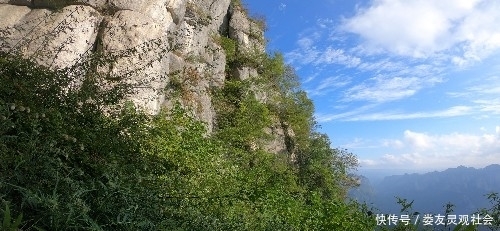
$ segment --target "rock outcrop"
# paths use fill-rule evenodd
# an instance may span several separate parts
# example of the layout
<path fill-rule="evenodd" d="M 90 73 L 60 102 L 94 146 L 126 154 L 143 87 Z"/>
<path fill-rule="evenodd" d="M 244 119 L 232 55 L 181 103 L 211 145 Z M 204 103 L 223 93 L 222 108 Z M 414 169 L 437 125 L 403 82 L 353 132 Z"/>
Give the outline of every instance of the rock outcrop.
<path fill-rule="evenodd" d="M 93 53 L 114 54 L 126 51 L 134 51 L 118 57 L 103 70 L 121 77 L 138 85 L 137 93 L 130 98 L 138 105 L 150 113 L 156 113 L 163 107 L 171 107 L 172 101 L 166 88 L 173 80 L 185 82 L 183 104 L 193 109 L 194 115 L 206 123 L 209 133 L 214 127 L 215 112 L 211 101 L 210 88 L 222 87 L 226 78 L 226 55 L 217 38 L 223 36 L 234 39 L 242 49 L 238 52 L 264 51 L 265 47 L 262 27 L 248 17 L 245 11 L 233 0 L 0 0 L 0 51 L 10 53 L 18 53 L 32 58 L 41 64 L 56 69 L 70 67 Z M 277 123 L 267 131 L 275 137 L 265 148 L 275 153 L 287 152 L 286 138 L 293 132 Z M 242 66 L 233 71 L 232 75 L 242 80 L 250 78 L 258 74 L 254 67 Z M 265 101 L 266 95 L 262 93 L 258 98 Z"/>

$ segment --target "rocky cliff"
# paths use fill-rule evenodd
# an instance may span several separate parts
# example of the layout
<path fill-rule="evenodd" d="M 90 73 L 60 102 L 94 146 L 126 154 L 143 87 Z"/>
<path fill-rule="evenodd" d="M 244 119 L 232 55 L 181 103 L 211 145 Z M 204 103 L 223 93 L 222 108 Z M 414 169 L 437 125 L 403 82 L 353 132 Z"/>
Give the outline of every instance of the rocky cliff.
<path fill-rule="evenodd" d="M 108 55 L 119 54 L 103 70 L 137 85 L 137 91 L 130 99 L 138 106 L 151 113 L 158 113 L 162 107 L 170 107 L 175 100 L 181 100 L 184 105 L 192 109 L 195 116 L 206 123 L 208 131 L 214 130 L 216 115 L 210 89 L 223 87 L 227 78 L 246 79 L 258 76 L 257 67 L 250 65 L 239 65 L 234 68 L 226 68 L 231 55 L 223 46 L 221 42 L 225 37 L 235 41 L 239 48 L 236 52 L 256 51 L 263 52 L 265 46 L 262 26 L 258 21 L 251 19 L 238 1 L 230 0 L 0 0 L 0 48 L 2 52 L 18 53 L 31 58 L 43 65 L 58 69 L 70 67 L 96 53 Z M 278 119 L 266 131 L 274 137 L 264 145 L 267 150 L 276 153 L 285 153 L 293 149 L 284 142 L 293 136 L 293 131 Z M 259 101 L 267 101 L 270 93 L 253 88 Z M 183 92 L 182 97 L 177 97 L 173 94 L 172 85 L 181 87 Z"/>

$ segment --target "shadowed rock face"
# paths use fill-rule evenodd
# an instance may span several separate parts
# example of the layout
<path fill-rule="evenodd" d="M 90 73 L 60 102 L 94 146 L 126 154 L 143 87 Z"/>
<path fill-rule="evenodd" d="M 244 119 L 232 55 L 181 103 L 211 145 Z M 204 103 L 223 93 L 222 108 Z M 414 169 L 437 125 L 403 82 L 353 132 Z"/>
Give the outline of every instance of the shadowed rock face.
<path fill-rule="evenodd" d="M 165 89 L 174 73 L 189 73 L 189 99 L 182 103 L 193 108 L 193 113 L 206 124 L 209 132 L 213 129 L 215 115 L 209 92 L 212 87 L 224 86 L 226 58 L 224 51 L 217 41 L 216 36 L 222 35 L 234 39 L 243 50 L 264 50 L 263 30 L 251 20 L 240 6 L 232 5 L 231 0 L 0 0 L 0 51 L 10 53 L 18 53 L 34 59 L 40 64 L 56 69 L 70 67 L 93 53 L 114 54 L 126 51 L 134 51 L 120 56 L 106 67 L 101 70 L 118 76 L 123 80 L 138 84 L 137 93 L 130 98 L 136 105 L 153 114 L 158 113 L 161 107 L 170 107 L 172 103 Z M 283 138 L 286 131 L 278 124 L 269 131 L 277 137 L 265 148 L 276 153 L 287 151 Z M 257 75 L 257 71 L 251 67 L 241 67 L 231 74 L 240 79 L 246 79 Z M 260 100 L 265 100 L 267 92 L 259 94 Z"/>

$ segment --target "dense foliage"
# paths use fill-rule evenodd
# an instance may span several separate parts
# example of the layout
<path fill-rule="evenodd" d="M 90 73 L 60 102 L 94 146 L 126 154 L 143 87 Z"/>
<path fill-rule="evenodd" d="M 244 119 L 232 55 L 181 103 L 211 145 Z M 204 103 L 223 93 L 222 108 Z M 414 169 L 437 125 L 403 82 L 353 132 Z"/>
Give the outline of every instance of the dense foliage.
<path fill-rule="evenodd" d="M 4 229 L 43 230 L 340 230 L 364 230 L 374 226 L 374 220 L 358 203 L 346 201 L 344 196 L 349 185 L 348 169 L 355 166 L 352 154 L 331 148 L 327 136 L 315 132 L 312 103 L 298 87 L 289 68 L 285 68 L 281 56 L 258 55 L 264 60 L 259 83 L 229 79 L 223 89 L 214 90 L 214 103 L 218 112 L 217 125 L 213 134 L 207 135 L 204 124 L 196 120 L 179 104 L 154 116 L 144 114 L 123 98 L 134 90 L 132 85 L 106 81 L 110 78 L 97 73 L 94 61 L 78 67 L 54 71 L 16 56 L 0 54 L 0 199 L 3 204 Z M 270 138 L 265 129 L 277 121 L 289 125 L 297 134 L 289 140 L 297 160 L 291 161 L 289 156 L 266 152 L 260 145 Z M 254 93 L 255 86 L 268 87 L 278 93 L 267 103 L 257 100 Z"/>

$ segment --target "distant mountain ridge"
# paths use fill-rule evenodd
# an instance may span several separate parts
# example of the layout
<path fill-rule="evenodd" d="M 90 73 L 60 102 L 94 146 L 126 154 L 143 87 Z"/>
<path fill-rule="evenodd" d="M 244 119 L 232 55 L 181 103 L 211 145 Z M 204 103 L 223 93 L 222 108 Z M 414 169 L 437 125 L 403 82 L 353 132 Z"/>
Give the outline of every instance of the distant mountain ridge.
<path fill-rule="evenodd" d="M 460 166 L 456 168 L 450 168 L 440 172 L 436 171 L 423 174 L 411 174 L 397 175 L 385 177 L 382 181 L 376 184 L 371 184 L 366 176 L 360 178 L 361 183 L 360 187 L 351 191 L 350 196 L 360 201 L 364 201 L 379 209 L 381 213 L 400 213 L 400 207 L 397 203 L 396 197 L 407 199 L 409 202 L 414 201 L 412 209 L 421 213 L 444 213 L 444 206 L 449 202 L 455 205 L 453 214 L 470 214 L 475 212 L 479 209 L 489 207 L 490 204 L 485 195 L 494 192 L 500 192 L 500 164 L 493 164 L 480 169 L 470 167 Z"/>

